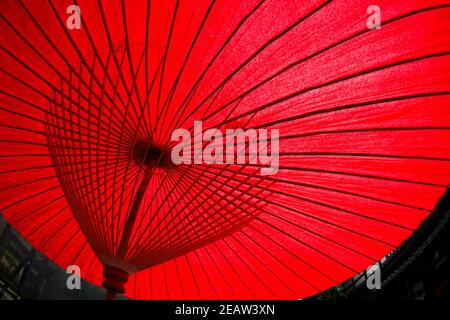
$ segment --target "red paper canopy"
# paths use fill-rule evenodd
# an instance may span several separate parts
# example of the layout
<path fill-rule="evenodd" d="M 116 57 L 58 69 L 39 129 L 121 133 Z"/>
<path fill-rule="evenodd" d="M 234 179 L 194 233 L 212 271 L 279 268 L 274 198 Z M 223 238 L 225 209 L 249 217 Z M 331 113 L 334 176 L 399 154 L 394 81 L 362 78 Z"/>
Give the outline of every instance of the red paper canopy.
<path fill-rule="evenodd" d="M 74 9 L 72 1 L 42 0 L 3 0 L 0 4 L 1 49 L 0 54 L 0 211 L 36 248 L 64 268 L 75 263 L 80 267 L 83 278 L 100 285 L 105 274 L 105 287 L 118 291 L 127 279 L 126 295 L 146 299 L 270 299 L 274 298 L 295 299 L 312 295 L 344 281 L 375 263 L 405 240 L 428 215 L 450 183 L 450 5 L 444 1 L 377 1 L 382 20 L 379 30 L 367 27 L 369 1 L 222 0 L 218 1 L 77 1 Z M 177 128 L 188 129 L 194 138 L 194 121 L 201 121 L 203 129 L 279 130 L 279 171 L 271 175 L 261 175 L 262 163 L 210 164 L 206 163 L 174 164 L 170 156 L 175 144 L 170 135 Z M 81 18 L 78 30 L 75 22 L 77 13 Z M 247 161 L 253 155 L 246 147 Z"/>

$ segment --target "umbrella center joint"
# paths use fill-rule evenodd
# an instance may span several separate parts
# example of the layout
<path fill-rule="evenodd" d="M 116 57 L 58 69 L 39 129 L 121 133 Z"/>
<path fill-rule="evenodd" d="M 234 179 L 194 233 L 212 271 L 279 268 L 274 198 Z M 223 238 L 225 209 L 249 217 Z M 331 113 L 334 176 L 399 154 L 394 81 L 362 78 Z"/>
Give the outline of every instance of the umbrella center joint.
<path fill-rule="evenodd" d="M 137 161 L 145 165 L 156 167 L 165 168 L 169 167 L 172 163 L 170 156 L 170 152 L 167 148 L 150 143 L 146 142 L 137 142 L 134 149 L 134 155 Z"/>

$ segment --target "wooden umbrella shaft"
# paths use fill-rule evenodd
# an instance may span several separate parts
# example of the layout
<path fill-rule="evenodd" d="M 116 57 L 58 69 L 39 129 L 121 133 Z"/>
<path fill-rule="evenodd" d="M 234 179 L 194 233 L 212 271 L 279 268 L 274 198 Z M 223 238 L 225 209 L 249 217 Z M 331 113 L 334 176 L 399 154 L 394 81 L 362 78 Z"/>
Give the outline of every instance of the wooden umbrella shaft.
<path fill-rule="evenodd" d="M 126 252 L 127 247 L 136 218 L 143 199 L 148 186 L 151 179 L 153 168 L 152 166 L 148 166 L 145 170 L 143 179 L 142 179 L 138 189 L 137 189 L 134 201 L 126 221 L 124 227 L 121 239 L 119 246 L 118 255 L 120 257 L 124 257 Z"/>
<path fill-rule="evenodd" d="M 145 171 L 137 192 L 131 209 L 125 223 L 120 244 L 119 243 L 118 256 L 120 257 L 124 257 L 136 218 L 143 199 L 151 178 L 153 168 L 152 166 L 148 166 Z M 105 265 L 104 268 L 104 280 L 102 286 L 107 290 L 105 300 L 114 300 L 116 295 L 116 294 L 126 292 L 124 287 L 128 280 L 129 274 L 126 272 L 116 267 Z"/>
<path fill-rule="evenodd" d="M 129 275 L 128 273 L 118 268 L 108 265 L 104 265 L 103 274 L 104 278 L 102 286 L 107 290 L 105 300 L 114 300 L 116 295 L 125 292 L 125 285 L 128 281 Z"/>
<path fill-rule="evenodd" d="M 148 163 L 152 158 L 151 146 L 148 146 L 143 157 L 143 162 L 148 164 L 145 169 L 143 177 L 136 192 L 133 203 L 125 222 L 117 254 L 119 258 L 125 259 L 126 253 L 128 247 L 132 232 L 138 213 L 151 179 L 154 168 L 159 165 L 164 155 L 164 152 L 159 152 L 157 158 L 152 164 Z M 125 289 L 124 287 L 128 280 L 129 273 L 119 268 L 107 265 L 104 265 L 104 279 L 103 286 L 107 291 L 106 296 L 106 300 L 114 300 L 117 293 L 124 293 Z"/>

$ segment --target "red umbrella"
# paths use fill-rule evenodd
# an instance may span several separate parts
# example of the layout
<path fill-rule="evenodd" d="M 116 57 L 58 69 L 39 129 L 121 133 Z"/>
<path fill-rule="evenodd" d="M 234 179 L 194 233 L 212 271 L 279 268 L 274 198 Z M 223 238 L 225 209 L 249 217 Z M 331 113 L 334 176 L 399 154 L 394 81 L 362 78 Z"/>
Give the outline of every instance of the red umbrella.
<path fill-rule="evenodd" d="M 107 288 L 110 297 L 126 288 L 126 294 L 133 298 L 156 299 L 300 298 L 313 295 L 343 281 L 367 268 L 398 246 L 422 223 L 450 183 L 450 4 L 446 1 L 376 1 L 381 11 L 381 29 L 367 28 L 369 1 L 212 0 L 208 1 L 112 1 L 1 0 L 0 210 L 6 218 L 31 244 L 62 267 L 79 265 L 83 278 Z M 263 175 L 266 164 L 252 161 L 256 150 L 245 144 L 246 163 L 173 163 L 171 156 L 178 143 L 170 138 L 176 128 L 183 128 L 198 139 L 194 121 L 202 121 L 203 130 L 214 128 L 223 133 L 228 129 L 267 130 L 266 149 L 275 145 L 269 134 L 279 130 L 279 171 Z M 210 152 L 214 144 L 195 144 L 192 151 Z"/>

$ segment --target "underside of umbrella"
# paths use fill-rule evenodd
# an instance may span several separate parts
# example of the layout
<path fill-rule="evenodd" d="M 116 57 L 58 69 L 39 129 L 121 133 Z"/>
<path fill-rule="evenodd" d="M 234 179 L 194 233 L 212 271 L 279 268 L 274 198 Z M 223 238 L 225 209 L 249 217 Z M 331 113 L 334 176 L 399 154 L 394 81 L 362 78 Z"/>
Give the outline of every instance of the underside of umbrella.
<path fill-rule="evenodd" d="M 381 28 L 367 28 L 369 1 L 213 0 L 204 1 L 114 0 L 1 0 L 0 7 L 0 212 L 32 245 L 63 268 L 78 264 L 83 278 L 107 289 L 109 299 L 119 292 L 138 299 L 296 299 L 313 295 L 337 284 L 366 269 L 402 243 L 430 213 L 450 183 L 450 6 L 449 1 L 376 1 L 381 11 Z M 224 133 L 228 130 L 267 130 L 266 144 L 255 151 L 248 143 L 236 143 L 236 155 L 240 149 L 245 156 L 245 163 L 205 163 L 195 158 L 195 151 L 226 150 L 225 142 L 192 144 L 191 163 L 175 164 L 171 155 L 179 143 L 170 138 L 177 128 L 186 129 L 193 141 L 209 129 Z M 272 174 L 261 174 L 268 164 L 252 160 L 258 153 L 274 149 L 269 133 L 279 132 L 279 164 Z"/>

